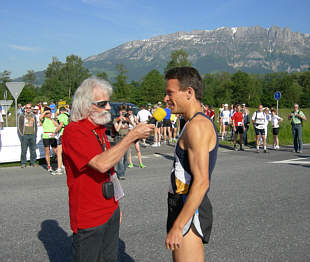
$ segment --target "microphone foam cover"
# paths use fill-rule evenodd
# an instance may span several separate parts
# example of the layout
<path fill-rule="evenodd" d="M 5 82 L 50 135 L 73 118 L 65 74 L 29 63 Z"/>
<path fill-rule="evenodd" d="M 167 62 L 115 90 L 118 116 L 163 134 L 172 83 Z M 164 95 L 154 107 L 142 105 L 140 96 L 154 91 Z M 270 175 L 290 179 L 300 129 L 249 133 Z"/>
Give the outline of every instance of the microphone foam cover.
<path fill-rule="evenodd" d="M 167 114 L 165 110 L 162 108 L 157 108 L 153 113 L 153 117 L 159 122 L 160 122 L 165 118 Z"/>

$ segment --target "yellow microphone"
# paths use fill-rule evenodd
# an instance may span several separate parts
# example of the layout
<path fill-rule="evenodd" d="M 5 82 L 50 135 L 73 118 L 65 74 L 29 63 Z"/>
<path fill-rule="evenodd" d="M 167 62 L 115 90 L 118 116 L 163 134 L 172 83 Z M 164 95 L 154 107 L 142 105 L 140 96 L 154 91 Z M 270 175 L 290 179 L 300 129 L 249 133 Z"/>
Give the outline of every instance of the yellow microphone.
<path fill-rule="evenodd" d="M 153 113 L 152 117 L 153 118 L 149 119 L 148 124 L 155 124 L 156 122 L 160 122 L 165 118 L 167 114 L 165 110 L 162 108 L 157 108 Z"/>

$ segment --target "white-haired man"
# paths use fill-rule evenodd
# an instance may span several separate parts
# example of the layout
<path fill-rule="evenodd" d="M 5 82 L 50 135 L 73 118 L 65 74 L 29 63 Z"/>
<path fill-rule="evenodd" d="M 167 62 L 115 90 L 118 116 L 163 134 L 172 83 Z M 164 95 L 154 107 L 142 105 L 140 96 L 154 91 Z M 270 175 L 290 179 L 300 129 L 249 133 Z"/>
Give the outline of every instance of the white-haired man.
<path fill-rule="evenodd" d="M 66 170 L 69 194 L 70 221 L 73 232 L 73 262 L 117 261 L 119 234 L 119 226 L 121 214 L 118 206 L 118 202 L 113 190 L 113 180 L 111 183 L 111 177 L 114 173 L 113 167 L 122 157 L 128 150 L 131 144 L 138 139 L 143 139 L 148 136 L 154 127 L 153 125 L 141 124 L 136 127 L 117 144 L 111 148 L 105 132 L 105 124 L 111 121 L 109 98 L 112 92 L 112 86 L 106 81 L 95 78 L 90 78 L 83 81 L 81 85 L 76 91 L 74 95 L 71 113 L 71 123 L 65 128 L 62 139 L 64 162 Z"/>

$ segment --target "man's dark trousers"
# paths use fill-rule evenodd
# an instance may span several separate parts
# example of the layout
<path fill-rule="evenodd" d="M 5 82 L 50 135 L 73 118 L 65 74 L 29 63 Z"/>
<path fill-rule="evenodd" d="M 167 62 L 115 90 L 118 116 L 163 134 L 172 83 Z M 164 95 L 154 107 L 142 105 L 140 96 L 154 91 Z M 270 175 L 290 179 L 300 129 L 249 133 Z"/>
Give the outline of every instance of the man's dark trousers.
<path fill-rule="evenodd" d="M 120 211 L 119 206 L 113 214 L 109 220 L 104 224 L 97 227 L 90 228 L 86 229 L 78 229 L 78 233 L 73 235 L 73 241 L 72 245 L 73 249 L 73 257 L 71 262 L 117 262 L 118 258 L 119 231 L 120 219 Z"/>
<path fill-rule="evenodd" d="M 22 165 L 26 165 L 26 156 L 28 147 L 29 147 L 30 153 L 30 164 L 33 165 L 35 164 L 36 158 L 36 136 L 33 134 L 26 134 L 22 136 L 21 137 L 21 163 Z"/>
<path fill-rule="evenodd" d="M 300 124 L 292 124 L 292 131 L 294 139 L 294 146 L 295 152 L 298 152 L 303 150 L 302 132 L 302 125 Z"/>

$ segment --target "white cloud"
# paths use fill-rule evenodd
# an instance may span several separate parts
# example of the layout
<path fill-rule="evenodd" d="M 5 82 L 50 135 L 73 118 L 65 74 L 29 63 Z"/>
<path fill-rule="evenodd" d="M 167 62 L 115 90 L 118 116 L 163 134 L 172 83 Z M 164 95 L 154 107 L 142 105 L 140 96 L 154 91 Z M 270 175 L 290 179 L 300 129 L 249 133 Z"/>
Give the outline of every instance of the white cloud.
<path fill-rule="evenodd" d="M 34 47 L 29 47 L 25 46 L 17 45 L 12 44 L 12 45 L 7 46 L 12 49 L 18 50 L 19 51 L 32 52 L 38 50 L 38 48 Z"/>

